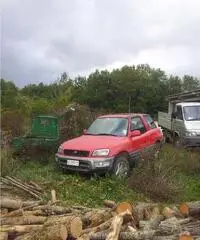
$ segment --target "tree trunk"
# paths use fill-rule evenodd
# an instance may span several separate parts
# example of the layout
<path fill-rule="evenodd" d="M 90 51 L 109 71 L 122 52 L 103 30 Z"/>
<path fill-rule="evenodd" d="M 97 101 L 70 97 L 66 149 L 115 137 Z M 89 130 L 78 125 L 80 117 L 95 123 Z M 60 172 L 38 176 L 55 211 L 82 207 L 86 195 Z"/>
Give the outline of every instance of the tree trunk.
<path fill-rule="evenodd" d="M 183 215 L 187 217 L 188 216 L 200 218 L 200 201 L 195 201 L 197 202 L 183 203 L 180 205 L 180 211 Z"/>
<path fill-rule="evenodd" d="M 117 204 L 116 203 L 116 202 L 109 200 L 105 200 L 104 202 L 104 206 L 110 208 L 115 208 Z"/>
<path fill-rule="evenodd" d="M 0 201 L 0 208 L 15 209 L 13 210 L 18 209 L 21 207 L 22 207 L 23 204 L 22 201 L 18 200 L 13 200 L 8 198 L 2 197 Z"/>

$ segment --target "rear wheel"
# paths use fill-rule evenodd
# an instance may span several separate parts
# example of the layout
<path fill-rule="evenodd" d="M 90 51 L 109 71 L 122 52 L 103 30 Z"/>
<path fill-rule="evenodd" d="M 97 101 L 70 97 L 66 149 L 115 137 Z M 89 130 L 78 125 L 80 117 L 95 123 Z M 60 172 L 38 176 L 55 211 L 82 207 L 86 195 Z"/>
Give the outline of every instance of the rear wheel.
<path fill-rule="evenodd" d="M 114 163 L 112 171 L 113 175 L 115 175 L 115 176 L 120 178 L 127 177 L 129 175 L 130 171 L 130 165 L 128 159 L 128 157 L 124 154 L 125 155 L 121 155 L 117 157 Z"/>

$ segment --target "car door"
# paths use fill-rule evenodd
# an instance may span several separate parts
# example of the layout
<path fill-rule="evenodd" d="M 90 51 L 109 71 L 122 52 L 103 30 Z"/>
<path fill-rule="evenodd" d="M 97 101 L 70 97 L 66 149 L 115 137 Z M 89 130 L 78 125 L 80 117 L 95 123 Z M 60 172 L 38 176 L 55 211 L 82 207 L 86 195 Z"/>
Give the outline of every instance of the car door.
<path fill-rule="evenodd" d="M 145 148 L 147 147 L 148 143 L 148 137 L 147 129 L 144 124 L 140 116 L 134 116 L 136 117 L 132 117 L 131 120 L 130 129 L 131 131 L 138 130 L 142 133 L 141 134 L 140 136 L 133 137 L 131 138 L 132 146 L 132 152 L 135 153 L 144 154 Z"/>

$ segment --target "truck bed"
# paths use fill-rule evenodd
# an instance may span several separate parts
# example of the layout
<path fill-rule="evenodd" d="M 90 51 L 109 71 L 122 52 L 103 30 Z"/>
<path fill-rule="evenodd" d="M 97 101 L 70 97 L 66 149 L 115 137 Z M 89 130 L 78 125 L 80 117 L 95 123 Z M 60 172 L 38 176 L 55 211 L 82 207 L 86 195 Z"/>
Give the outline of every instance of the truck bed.
<path fill-rule="evenodd" d="M 172 130 L 172 128 L 171 115 L 165 112 L 158 112 L 158 125 L 162 127 L 163 128 L 170 130 Z"/>

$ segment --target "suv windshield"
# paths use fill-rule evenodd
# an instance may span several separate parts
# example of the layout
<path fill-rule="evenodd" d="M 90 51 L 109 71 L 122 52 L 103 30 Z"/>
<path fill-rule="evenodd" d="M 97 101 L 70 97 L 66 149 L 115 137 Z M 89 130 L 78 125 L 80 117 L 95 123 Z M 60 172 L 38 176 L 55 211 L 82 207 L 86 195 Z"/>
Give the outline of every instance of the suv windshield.
<path fill-rule="evenodd" d="M 95 120 L 89 128 L 86 134 L 97 135 L 104 135 L 121 136 L 125 136 L 127 135 L 128 127 L 128 118 L 107 117 L 106 117 L 104 118 L 99 118 Z"/>
<path fill-rule="evenodd" d="M 186 121 L 191 121 L 200 120 L 200 106 L 186 106 L 183 108 L 184 116 Z"/>

